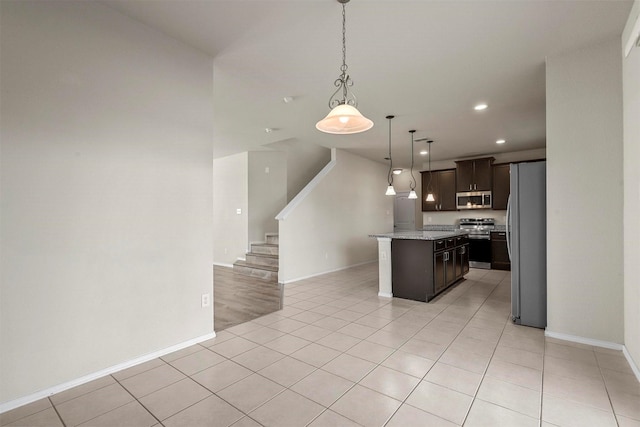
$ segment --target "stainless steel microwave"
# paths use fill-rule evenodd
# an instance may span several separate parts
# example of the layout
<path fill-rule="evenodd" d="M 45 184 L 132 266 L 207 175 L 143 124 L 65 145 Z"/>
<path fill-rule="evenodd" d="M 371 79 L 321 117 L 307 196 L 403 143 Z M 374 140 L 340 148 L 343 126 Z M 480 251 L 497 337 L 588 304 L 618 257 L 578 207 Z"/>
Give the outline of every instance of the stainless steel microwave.
<path fill-rule="evenodd" d="M 456 193 L 456 203 L 457 209 L 490 209 L 492 206 L 492 195 L 491 191 L 474 191 L 472 192 L 460 192 Z"/>

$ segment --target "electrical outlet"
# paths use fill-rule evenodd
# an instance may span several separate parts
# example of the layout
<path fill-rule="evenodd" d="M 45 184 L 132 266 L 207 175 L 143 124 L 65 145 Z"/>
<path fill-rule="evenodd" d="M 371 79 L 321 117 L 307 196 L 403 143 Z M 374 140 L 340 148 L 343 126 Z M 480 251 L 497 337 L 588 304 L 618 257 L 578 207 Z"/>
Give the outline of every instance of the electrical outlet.
<path fill-rule="evenodd" d="M 269 174 L 270 173 L 270 169 L 269 167 L 265 167 L 265 174 Z"/>
<path fill-rule="evenodd" d="M 242 209 L 241 208 L 237 208 L 236 210 L 236 214 L 239 215 L 243 214 L 242 213 Z"/>
<path fill-rule="evenodd" d="M 432 217 L 430 216 L 428 217 L 427 218 L 427 222 L 430 223 L 432 222 Z"/>
<path fill-rule="evenodd" d="M 387 255 L 386 251 L 382 251 L 381 253 L 380 251 L 380 259 L 383 260 L 387 260 Z"/>
<path fill-rule="evenodd" d="M 211 303 L 210 298 L 210 294 L 208 293 L 204 294 L 202 294 L 201 299 L 201 307 L 204 308 L 209 307 Z"/>

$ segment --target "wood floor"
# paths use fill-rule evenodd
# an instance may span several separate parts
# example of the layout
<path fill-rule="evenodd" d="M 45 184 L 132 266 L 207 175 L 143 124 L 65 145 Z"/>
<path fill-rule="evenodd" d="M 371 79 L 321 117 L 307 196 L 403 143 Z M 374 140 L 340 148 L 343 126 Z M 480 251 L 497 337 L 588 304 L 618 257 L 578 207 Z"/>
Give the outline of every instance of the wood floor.
<path fill-rule="evenodd" d="M 282 296 L 281 287 L 277 282 L 244 276 L 234 272 L 233 268 L 214 266 L 214 328 L 216 332 L 276 311 L 281 308 Z"/>

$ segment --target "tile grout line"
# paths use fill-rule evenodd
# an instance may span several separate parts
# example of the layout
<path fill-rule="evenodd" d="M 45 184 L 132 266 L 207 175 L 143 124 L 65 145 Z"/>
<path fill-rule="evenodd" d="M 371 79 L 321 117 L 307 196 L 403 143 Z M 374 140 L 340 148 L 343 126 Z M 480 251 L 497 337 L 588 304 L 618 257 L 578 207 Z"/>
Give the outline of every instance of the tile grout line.
<path fill-rule="evenodd" d="M 51 395 L 47 397 L 48 400 L 55 412 L 63 426 L 64 427 L 66 427 L 66 424 L 59 412 L 56 406 L 51 399 Z"/>
<path fill-rule="evenodd" d="M 163 426 L 164 425 L 160 419 L 154 414 L 135 396 L 122 384 L 121 384 L 119 380 L 111 375 L 114 380 L 118 384 L 139 404 L 161 425 Z M 165 363 L 167 362 L 162 361 Z M 97 417 L 92 418 L 93 419 Z M 163 388 L 159 389 L 160 390 Z"/>

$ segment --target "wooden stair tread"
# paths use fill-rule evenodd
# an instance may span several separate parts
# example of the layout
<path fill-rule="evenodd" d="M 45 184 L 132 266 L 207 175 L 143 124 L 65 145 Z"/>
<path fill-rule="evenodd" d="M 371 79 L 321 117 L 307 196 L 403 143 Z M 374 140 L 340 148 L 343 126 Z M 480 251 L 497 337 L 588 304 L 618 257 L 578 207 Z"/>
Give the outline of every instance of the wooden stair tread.
<path fill-rule="evenodd" d="M 261 270 L 276 272 L 278 271 L 278 267 L 272 266 L 260 265 L 256 264 L 252 264 L 242 260 L 238 260 L 233 264 L 235 265 Z"/>
<path fill-rule="evenodd" d="M 247 252 L 246 255 L 260 257 L 276 259 L 279 258 L 279 255 L 275 254 L 268 254 L 252 252 Z"/>

